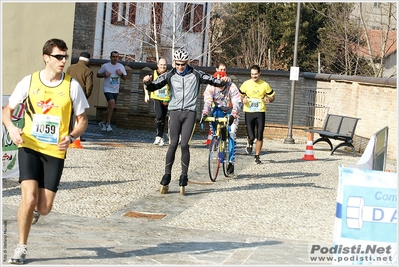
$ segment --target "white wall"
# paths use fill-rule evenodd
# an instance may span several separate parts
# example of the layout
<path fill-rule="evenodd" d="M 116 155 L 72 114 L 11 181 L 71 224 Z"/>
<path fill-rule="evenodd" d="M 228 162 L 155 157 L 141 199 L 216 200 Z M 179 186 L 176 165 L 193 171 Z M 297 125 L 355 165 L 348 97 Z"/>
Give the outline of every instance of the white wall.
<path fill-rule="evenodd" d="M 42 49 L 45 42 L 52 38 L 57 38 L 62 39 L 66 42 L 69 49 L 68 53 L 72 54 L 72 45 L 75 7 L 75 3 L 62 2 L 56 3 L 8 2 L 2 4 L 1 13 L 2 25 L 2 36 L 1 40 L 2 54 L 1 59 L 2 63 L 1 86 L 3 95 L 11 94 L 18 82 L 25 76 L 44 68 L 44 63 L 42 57 Z M 65 71 L 70 63 L 69 58 Z"/>
<path fill-rule="evenodd" d="M 136 21 L 136 26 L 118 25 L 110 25 L 111 13 L 111 2 L 106 3 L 98 3 L 96 22 L 96 26 L 94 52 L 94 58 L 101 58 L 101 46 L 103 45 L 103 58 L 108 59 L 111 51 L 116 50 L 121 54 L 132 54 L 136 56 L 136 61 L 140 61 L 140 55 L 142 55 L 142 61 L 146 61 L 146 56 L 156 56 L 148 54 L 156 50 L 150 45 L 146 46 L 145 42 L 150 40 L 145 35 L 150 33 L 152 25 L 151 21 L 151 4 L 144 2 L 137 2 Z M 182 30 L 182 24 L 179 20 L 182 18 L 184 2 L 176 2 L 177 5 L 176 12 L 178 20 L 176 21 L 178 26 L 176 29 L 175 49 L 185 46 L 188 52 L 193 59 L 197 58 L 202 62 L 202 55 L 207 48 L 208 40 L 207 30 L 206 29 L 205 43 L 202 33 L 196 33 L 190 32 L 186 34 Z M 162 31 L 161 41 L 160 45 L 165 48 L 160 50 L 160 56 L 165 57 L 170 63 L 172 58 L 172 50 L 173 22 L 175 21 L 173 18 L 174 3 L 170 2 L 164 2 L 163 8 Z M 106 5 L 106 10 L 104 30 L 104 39 L 102 33 L 104 17 L 104 8 Z M 207 18 L 203 25 L 209 26 L 209 18 Z M 208 2 L 208 13 L 212 5 Z M 198 4 L 206 4 L 204 3 L 195 3 Z"/>

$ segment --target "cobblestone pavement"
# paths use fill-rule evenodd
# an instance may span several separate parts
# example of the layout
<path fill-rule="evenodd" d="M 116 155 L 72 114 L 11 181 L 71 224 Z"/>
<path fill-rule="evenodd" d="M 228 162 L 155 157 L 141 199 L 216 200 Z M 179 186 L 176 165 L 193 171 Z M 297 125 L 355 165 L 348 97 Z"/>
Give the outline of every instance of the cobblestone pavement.
<path fill-rule="evenodd" d="M 207 147 L 204 143 L 207 136 L 195 136 L 192 141 L 189 180 L 185 197 L 179 194 L 178 178 L 180 174 L 180 148 L 177 152 L 169 193 L 161 196 L 159 182 L 163 174 L 167 145 L 161 147 L 153 145 L 154 133 L 149 131 L 130 131 L 116 128 L 112 134 L 100 132 L 97 125 L 90 125 L 83 138 L 82 149 L 69 149 L 61 183 L 51 214 L 41 217 L 31 230 L 27 264 L 38 265 L 255 265 L 285 264 L 310 265 L 307 261 L 308 243 L 332 242 L 338 181 L 338 166 L 345 164 L 355 164 L 360 159 L 343 150 L 331 156 L 327 145 L 318 144 L 313 154 L 317 160 L 305 161 L 301 159 L 304 155 L 306 143 L 284 144 L 282 140 L 265 140 L 261 157 L 262 165 L 253 164 L 253 156 L 244 154 L 245 140 L 239 137 L 234 177 L 226 178 L 220 173 L 217 182 L 210 182 L 207 171 Z M 16 177 L 2 180 L 3 236 L 3 264 L 11 256 L 18 239 L 16 215 L 20 199 L 20 190 Z M 387 168 L 396 173 L 396 162 L 387 162 Z"/>

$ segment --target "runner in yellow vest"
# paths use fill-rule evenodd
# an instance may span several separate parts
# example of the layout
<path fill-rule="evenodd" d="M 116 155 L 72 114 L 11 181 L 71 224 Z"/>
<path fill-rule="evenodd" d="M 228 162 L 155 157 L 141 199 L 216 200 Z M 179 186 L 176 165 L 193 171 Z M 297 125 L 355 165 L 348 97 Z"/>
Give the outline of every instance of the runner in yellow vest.
<path fill-rule="evenodd" d="M 163 138 L 164 133 L 166 118 L 168 110 L 168 105 L 170 98 L 170 94 L 169 85 L 166 85 L 162 88 L 154 91 L 149 94 L 144 85 L 145 98 L 145 102 L 149 103 L 148 102 L 150 98 L 153 100 L 155 113 L 156 115 L 155 121 L 156 131 L 156 135 L 154 143 L 156 145 L 163 146 L 165 141 L 164 136 Z M 162 57 L 158 62 L 157 66 L 157 70 L 154 70 L 153 75 L 153 80 L 157 79 L 159 75 L 161 75 L 167 71 L 167 61 Z"/>
<path fill-rule="evenodd" d="M 71 143 L 85 131 L 88 124 L 85 109 L 89 107 L 85 94 L 78 81 L 63 72 L 68 57 L 67 52 L 68 48 L 65 42 L 59 39 L 50 39 L 44 44 L 42 58 L 45 64 L 45 68 L 23 78 L 18 84 L 9 98 L 9 102 L 2 110 L 2 121 L 7 130 L 12 141 L 18 146 L 19 180 L 21 188 L 21 201 L 18 211 L 19 242 L 9 263 L 18 264 L 23 264 L 28 250 L 27 243 L 31 225 L 36 222 L 40 215 L 46 215 L 51 211 L 58 188 L 63 170 L 67 149 Z M 12 122 L 12 113 L 21 103 L 25 103 L 25 124 L 23 129 L 17 128 Z M 72 115 L 76 116 L 77 125 L 72 125 Z"/>

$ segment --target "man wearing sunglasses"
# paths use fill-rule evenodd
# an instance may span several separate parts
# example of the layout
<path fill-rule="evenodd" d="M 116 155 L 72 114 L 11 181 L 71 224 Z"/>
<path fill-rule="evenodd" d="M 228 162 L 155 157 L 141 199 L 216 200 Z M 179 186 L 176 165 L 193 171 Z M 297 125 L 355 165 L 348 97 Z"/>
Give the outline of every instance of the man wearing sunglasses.
<path fill-rule="evenodd" d="M 186 51 L 180 49 L 175 52 L 173 56 L 173 62 L 174 68 L 168 72 L 159 76 L 156 80 L 152 81 L 152 75 L 147 75 L 142 79 L 148 91 L 154 91 L 168 85 L 170 90 L 170 101 L 168 106 L 169 114 L 169 126 L 170 144 L 166 155 L 165 172 L 161 181 L 161 194 L 168 192 L 172 169 L 175 158 L 175 154 L 179 143 L 179 137 L 180 135 L 181 155 L 181 174 L 179 180 L 180 194 L 185 195 L 185 187 L 189 181 L 187 176 L 190 159 L 189 142 L 193 134 L 196 121 L 197 107 L 197 99 L 200 88 L 200 84 L 210 84 L 216 86 L 223 86 L 231 80 L 226 76 L 220 79 L 215 78 L 205 72 L 195 69 L 188 65 L 189 57 Z"/>
<path fill-rule="evenodd" d="M 45 68 L 25 77 L 16 85 L 15 89 L 9 98 L 9 102 L 2 110 L 2 122 L 7 129 L 10 138 L 18 147 L 19 181 L 21 188 L 21 201 L 18 211 L 18 219 L 19 241 L 14 254 L 8 262 L 14 264 L 23 264 L 28 250 L 27 243 L 30 230 L 34 216 L 46 215 L 51 211 L 58 188 L 63 170 L 67 149 L 71 143 L 85 131 L 88 123 L 85 111 L 89 106 L 85 95 L 79 83 L 69 75 L 63 72 L 68 57 L 67 52 L 68 48 L 65 42 L 59 39 L 50 39 L 44 44 L 42 58 L 45 64 Z M 25 122 L 22 130 L 12 123 L 12 114 L 21 102 L 25 104 L 24 116 Z M 72 115 L 76 116 L 77 124 L 71 126 Z M 33 214 L 36 207 L 37 212 Z"/>
<path fill-rule="evenodd" d="M 107 109 L 102 121 L 99 124 L 101 131 L 113 132 L 110 122 L 111 122 L 112 115 L 115 108 L 119 92 L 121 79 L 126 80 L 126 76 L 127 74 L 125 68 L 122 64 L 118 62 L 119 58 L 119 53 L 116 51 L 112 51 L 110 55 L 111 62 L 103 64 L 97 74 L 97 78 L 104 78 L 103 88 L 105 97 L 108 103 Z"/>

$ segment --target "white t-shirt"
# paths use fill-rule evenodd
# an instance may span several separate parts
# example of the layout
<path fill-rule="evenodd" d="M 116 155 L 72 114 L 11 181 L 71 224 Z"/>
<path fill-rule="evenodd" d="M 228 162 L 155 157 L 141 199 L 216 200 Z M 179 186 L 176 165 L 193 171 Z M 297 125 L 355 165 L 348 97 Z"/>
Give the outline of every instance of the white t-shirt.
<path fill-rule="evenodd" d="M 125 68 L 121 63 L 117 63 L 114 65 L 110 62 L 107 63 L 103 64 L 98 72 L 98 73 L 103 74 L 107 72 L 111 73 L 110 77 L 105 77 L 104 80 L 103 88 L 105 93 L 119 93 L 120 85 L 120 76 L 115 73 L 118 69 L 122 71 L 122 73 L 126 76 L 127 74 Z"/>
<path fill-rule="evenodd" d="M 85 112 L 85 109 L 90 107 L 86 97 L 83 90 L 77 80 L 72 77 L 70 88 L 70 97 L 72 101 L 73 105 L 74 115 L 76 116 L 80 115 Z M 12 109 L 14 109 L 28 97 L 29 89 L 30 89 L 31 75 L 27 75 L 16 85 L 15 89 L 9 98 L 9 104 Z M 63 79 L 54 83 L 52 83 L 43 79 L 40 71 L 40 78 L 43 84 L 47 86 L 52 87 L 59 85 Z M 63 72 L 62 79 L 64 76 Z"/>

